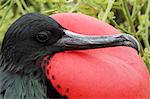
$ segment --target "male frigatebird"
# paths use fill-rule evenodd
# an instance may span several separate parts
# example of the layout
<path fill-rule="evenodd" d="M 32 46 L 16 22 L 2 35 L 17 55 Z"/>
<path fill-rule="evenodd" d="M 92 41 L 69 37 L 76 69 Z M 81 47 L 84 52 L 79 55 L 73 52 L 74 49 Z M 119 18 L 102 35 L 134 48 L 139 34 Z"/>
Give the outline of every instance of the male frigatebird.
<path fill-rule="evenodd" d="M 43 61 L 45 56 L 49 60 L 55 53 L 72 50 L 82 50 L 100 48 L 109 47 L 122 46 L 126 46 L 131 47 L 139 51 L 139 47 L 138 43 L 134 37 L 130 35 L 124 34 L 118 34 L 106 36 L 92 36 L 77 34 L 71 31 L 70 31 L 63 27 L 52 18 L 48 16 L 37 13 L 30 13 L 24 15 L 14 22 L 9 28 L 6 33 L 2 44 L 0 58 L 0 99 L 34 99 L 57 98 L 62 98 L 67 96 L 61 95 L 53 86 L 50 82 L 45 75 L 45 67 L 41 67 L 41 64 L 48 64 L 47 61 Z M 59 85 L 56 87 L 60 87 Z"/>

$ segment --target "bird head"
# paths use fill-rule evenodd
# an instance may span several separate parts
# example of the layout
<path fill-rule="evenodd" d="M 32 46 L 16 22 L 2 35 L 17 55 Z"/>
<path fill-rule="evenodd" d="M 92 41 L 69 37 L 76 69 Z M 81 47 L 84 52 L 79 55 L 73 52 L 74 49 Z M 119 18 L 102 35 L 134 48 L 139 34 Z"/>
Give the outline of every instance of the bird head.
<path fill-rule="evenodd" d="M 1 61 L 6 64 L 11 64 L 10 67 L 6 66 L 2 66 L 2 70 L 5 71 L 10 71 L 14 72 L 19 73 L 22 75 L 32 75 L 34 71 L 35 72 L 40 70 L 42 68 L 38 65 L 41 65 L 41 61 L 44 57 L 48 55 L 50 58 L 56 53 L 71 50 L 82 50 L 100 48 L 109 47 L 122 46 L 126 46 L 131 47 L 139 51 L 139 45 L 137 41 L 133 36 L 126 34 L 118 34 L 106 36 L 92 36 L 79 34 L 68 30 L 63 27 L 53 19 L 51 17 L 37 13 L 30 13 L 24 15 L 17 20 L 11 25 L 6 33 L 2 44 L 1 53 L 2 60 Z"/>
<path fill-rule="evenodd" d="M 12 67 L 12 69 L 16 69 L 16 71 L 20 70 L 20 69 L 25 71 L 27 68 L 27 72 L 33 68 L 35 69 L 37 67 L 32 67 L 27 63 L 31 63 L 34 65 L 36 64 L 38 59 L 40 59 L 46 55 L 52 55 L 55 53 L 68 50 L 76 50 L 89 49 L 106 47 L 121 46 L 127 46 L 132 47 L 139 51 L 139 46 L 137 40 L 133 37 L 129 35 L 125 34 L 118 34 L 110 36 L 91 36 L 78 34 L 70 31 L 64 28 L 58 23 L 55 20 L 48 16 L 36 13 L 30 13 L 23 16 L 13 23 L 8 30 L 5 35 L 3 42 L 1 51 L 5 61 L 9 61 L 13 64 L 18 64 L 18 68 L 16 67 Z M 19 66 L 23 66 L 21 67 L 20 68 Z"/>
<path fill-rule="evenodd" d="M 51 55 L 56 52 L 59 51 L 59 48 L 53 45 L 64 35 L 64 33 L 61 27 L 56 21 L 49 17 L 41 14 L 35 13 L 31 13 L 23 16 L 13 23 L 8 30 L 5 35 L 2 46 L 1 50 L 4 61 L 9 63 L 14 64 L 15 67 L 10 68 L 9 70 L 21 71 L 25 71 L 25 73 L 33 72 L 32 69 L 36 69 L 37 67 L 35 65 L 37 61 L 37 60 L 46 55 L 49 54 Z M 32 67 L 31 65 L 35 66 L 36 67 Z"/>

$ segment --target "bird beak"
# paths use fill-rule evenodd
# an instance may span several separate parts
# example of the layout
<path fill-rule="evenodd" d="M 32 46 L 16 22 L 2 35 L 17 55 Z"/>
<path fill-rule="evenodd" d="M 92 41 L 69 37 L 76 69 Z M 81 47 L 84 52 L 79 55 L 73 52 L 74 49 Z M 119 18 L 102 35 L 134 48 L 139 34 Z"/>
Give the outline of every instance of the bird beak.
<path fill-rule="evenodd" d="M 75 33 L 68 30 L 63 30 L 65 34 L 62 38 L 57 41 L 57 43 L 55 43 L 55 46 L 59 46 L 59 47 L 63 48 L 63 51 L 68 50 L 80 50 L 87 49 L 102 48 L 109 47 L 122 46 L 126 46 L 131 47 L 135 49 L 139 52 L 140 51 L 140 47 L 138 42 L 133 36 L 126 34 L 117 34 L 109 36 L 96 36 L 84 35 Z"/>

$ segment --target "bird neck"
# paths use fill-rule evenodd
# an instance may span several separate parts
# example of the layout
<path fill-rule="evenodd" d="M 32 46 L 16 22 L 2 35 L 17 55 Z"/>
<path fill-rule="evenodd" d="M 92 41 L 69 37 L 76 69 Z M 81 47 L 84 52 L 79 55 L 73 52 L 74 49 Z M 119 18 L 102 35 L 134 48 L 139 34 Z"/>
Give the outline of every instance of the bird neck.
<path fill-rule="evenodd" d="M 45 70 L 44 68 L 48 63 L 49 58 L 50 60 L 50 56 L 45 58 L 43 61 L 43 59 L 39 59 L 37 63 L 37 61 L 30 60 L 29 62 L 29 59 L 25 60 L 24 61 L 20 63 L 16 63 L 12 62 L 12 58 L 8 59 L 3 56 L 3 54 L 1 54 L 0 57 L 0 89 L 4 88 L 2 89 L 4 90 L 0 90 L 0 96 L 1 94 L 1 93 L 7 96 L 8 95 L 9 97 L 9 93 L 7 94 L 7 90 L 11 92 L 11 91 L 14 92 L 11 96 L 15 95 L 14 96 L 22 96 L 25 94 L 26 97 L 28 96 L 32 97 L 36 99 L 45 99 L 45 97 L 50 98 L 63 98 L 53 86 L 51 82 L 47 79 L 45 74 L 44 71 Z M 34 97 L 31 95 L 35 94 Z M 16 89 L 14 91 L 14 88 L 18 88 Z M 13 98 L 15 99 L 17 99 L 17 97 Z M 35 93 L 30 93 L 30 92 L 34 92 Z M 20 93 L 16 95 L 15 94 L 17 93 Z M 5 99 L 9 99 L 9 98 L 5 97 L 7 98 Z M 9 85 L 11 87 L 8 87 Z M 11 97 L 10 99 L 13 99 Z M 28 99 L 30 99 L 29 98 L 25 98 Z M 38 96 L 39 98 L 36 97 Z M 41 66 L 42 64 L 42 68 Z M 8 86 L 6 86 L 7 84 Z M 18 90 L 19 88 L 19 92 Z M 26 89 L 23 89 L 24 88 Z M 28 93 L 25 93 L 26 92 Z"/>
<path fill-rule="evenodd" d="M 45 99 L 47 97 L 46 94 L 46 88 L 42 80 L 43 79 L 41 79 L 34 77 L 25 76 L 21 76 L 15 73 L 10 72 L 6 71 L 8 72 L 0 72 L 0 90 L 1 88 L 0 93 L 0 95 L 2 95 L 4 99 L 31 99 L 29 98 L 34 99 Z"/>
<path fill-rule="evenodd" d="M 3 99 L 30 99 L 28 98 L 37 99 L 43 99 L 47 98 L 47 87 L 45 81 L 46 83 L 46 77 L 41 70 L 42 69 L 37 68 L 33 70 L 34 69 L 30 70 L 31 69 L 27 70 L 26 68 L 22 68 L 25 66 L 20 66 L 23 64 L 16 64 L 12 61 L 11 57 L 9 60 L 2 55 L 4 54 L 1 54 L 0 57 L 0 97 L 1 95 L 5 98 Z M 23 65 L 29 65 L 30 63 L 30 66 L 34 65 L 33 62 L 32 62 Z M 21 98 L 21 97 L 25 97 L 26 98 Z M 30 71 L 34 70 L 33 71 L 33 72 Z M 15 98 L 12 98 L 13 97 Z"/>
<path fill-rule="evenodd" d="M 36 65 L 36 60 L 35 60 L 31 58 L 26 55 L 17 54 L 11 53 L 11 51 L 9 52 L 2 52 L 0 55 L 0 71 L 7 71 L 15 73 L 21 75 L 31 75 L 35 76 L 33 75 L 37 76 L 35 75 L 40 74 L 42 73 L 40 67 L 39 67 L 37 63 Z"/>

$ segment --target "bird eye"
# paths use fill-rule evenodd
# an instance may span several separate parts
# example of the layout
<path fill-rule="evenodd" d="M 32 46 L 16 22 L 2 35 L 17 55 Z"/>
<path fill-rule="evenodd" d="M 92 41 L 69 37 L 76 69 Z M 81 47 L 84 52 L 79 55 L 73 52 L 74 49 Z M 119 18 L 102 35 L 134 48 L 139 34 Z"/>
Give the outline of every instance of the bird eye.
<path fill-rule="evenodd" d="M 49 36 L 47 32 L 41 32 L 37 34 L 36 38 L 39 42 L 43 43 L 47 41 L 48 39 L 49 41 Z"/>

